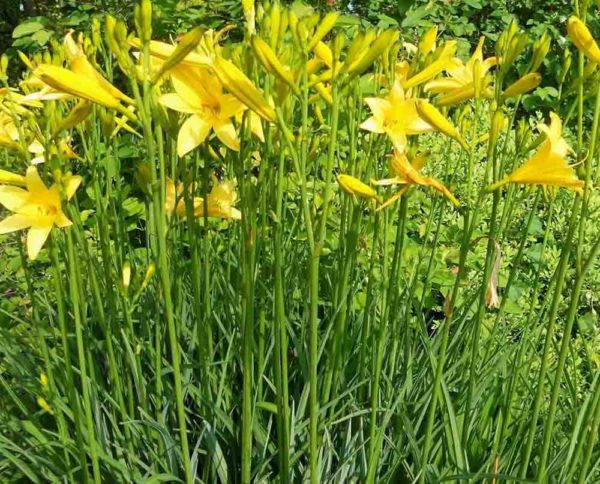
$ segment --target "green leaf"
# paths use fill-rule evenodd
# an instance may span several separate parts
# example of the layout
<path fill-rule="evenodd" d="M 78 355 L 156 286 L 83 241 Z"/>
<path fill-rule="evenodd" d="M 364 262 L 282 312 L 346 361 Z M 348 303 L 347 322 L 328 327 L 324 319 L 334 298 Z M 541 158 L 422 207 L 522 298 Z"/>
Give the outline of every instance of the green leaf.
<path fill-rule="evenodd" d="M 30 22 L 25 22 L 17 26 L 12 33 L 12 37 L 15 39 L 22 37 L 27 36 L 44 29 L 44 25 L 36 21 Z"/>

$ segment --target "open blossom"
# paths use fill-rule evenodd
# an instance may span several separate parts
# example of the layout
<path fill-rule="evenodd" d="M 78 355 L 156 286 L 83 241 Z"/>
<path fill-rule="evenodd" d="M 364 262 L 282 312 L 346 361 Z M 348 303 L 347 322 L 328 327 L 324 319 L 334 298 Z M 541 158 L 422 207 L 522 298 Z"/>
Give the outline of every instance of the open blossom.
<path fill-rule="evenodd" d="M 404 90 L 399 82 L 395 82 L 389 95 L 385 98 L 366 98 L 365 100 L 369 106 L 373 115 L 360 125 L 361 128 L 375 133 L 386 133 L 398 151 L 403 151 L 407 143 L 407 136 L 432 131 L 433 127 L 421 118 L 416 107 L 417 98 L 406 98 Z"/>
<path fill-rule="evenodd" d="M 27 245 L 28 256 L 32 260 L 36 258 L 54 226 L 62 228 L 72 225 L 72 223 L 63 212 L 59 185 L 55 183 L 48 189 L 42 180 L 35 166 L 30 166 L 27 170 L 25 178 L 26 189 L 7 185 L 0 186 L 0 204 L 14 213 L 0 222 L 0 234 L 5 234 L 28 228 Z M 63 181 L 66 200 L 71 199 L 81 182 L 81 176 L 68 176 Z"/>
<path fill-rule="evenodd" d="M 546 139 L 534 155 L 513 172 L 498 182 L 490 186 L 487 190 L 491 191 L 509 183 L 541 185 L 545 186 L 564 187 L 582 193 L 584 184 L 583 180 L 578 179 L 574 169 L 569 164 L 566 158 L 570 148 L 562 136 L 562 123 L 557 113 L 550 113 L 551 121 L 550 126 L 540 123 L 538 129 L 546 135 Z"/>
<path fill-rule="evenodd" d="M 224 93 L 220 81 L 206 69 L 201 67 L 180 65 L 173 69 L 171 77 L 175 92 L 162 95 L 158 102 L 169 108 L 184 113 L 192 114 L 182 125 L 179 132 L 177 142 L 178 156 L 184 156 L 204 142 L 213 129 L 221 142 L 230 149 L 238 151 L 240 146 L 239 139 L 232 121 L 235 116 L 247 108 L 233 95 Z"/>
<path fill-rule="evenodd" d="M 207 196 L 207 200 L 206 204 L 208 217 L 239 220 L 243 214 L 234 206 L 237 200 L 237 194 L 233 182 L 229 181 L 218 182 L 215 178 L 213 187 L 211 191 Z M 166 184 L 165 209 L 168 215 L 175 213 L 177 216 L 184 217 L 186 213 L 185 201 L 182 197 L 183 189 L 183 183 L 175 184 L 171 179 L 167 179 Z M 204 217 L 205 203 L 203 197 L 193 197 L 193 204 L 194 216 L 199 217 Z"/>
<path fill-rule="evenodd" d="M 422 156 L 415 157 L 411 163 L 405 153 L 395 150 L 390 164 L 391 170 L 395 176 L 391 178 L 373 181 L 373 184 L 381 186 L 399 185 L 400 189 L 381 205 L 380 209 L 383 209 L 396 201 L 413 185 L 429 186 L 446 196 L 455 206 L 459 206 L 459 202 L 446 186 L 436 179 L 431 177 L 422 175 L 420 171 L 425 164 L 426 158 Z"/>
<path fill-rule="evenodd" d="M 443 106 L 457 104 L 471 98 L 475 97 L 477 92 L 480 92 L 482 96 L 488 96 L 491 79 L 487 72 L 498 62 L 494 56 L 483 60 L 483 51 L 484 37 L 481 37 L 477 47 L 469 60 L 466 64 L 458 58 L 454 58 L 447 62 L 445 69 L 448 76 L 443 78 L 432 80 L 425 85 L 425 91 L 434 94 L 442 94 L 436 101 L 436 105 Z M 476 82 L 480 88 L 476 89 Z"/>

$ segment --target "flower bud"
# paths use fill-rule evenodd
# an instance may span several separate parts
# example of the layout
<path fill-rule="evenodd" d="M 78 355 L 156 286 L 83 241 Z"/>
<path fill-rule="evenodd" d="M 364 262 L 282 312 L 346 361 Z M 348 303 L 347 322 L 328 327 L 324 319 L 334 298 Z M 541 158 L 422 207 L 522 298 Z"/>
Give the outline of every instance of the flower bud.
<path fill-rule="evenodd" d="M 350 195 L 356 196 L 360 198 L 378 200 L 378 194 L 373 188 L 356 178 L 352 176 L 344 174 L 337 175 L 337 181 L 340 187 L 345 192 Z"/>
<path fill-rule="evenodd" d="M 505 114 L 500 110 L 496 110 L 492 118 L 492 122 L 490 128 L 490 134 L 489 141 L 490 145 L 495 145 L 496 141 L 503 130 L 506 123 Z"/>
<path fill-rule="evenodd" d="M 141 291 L 147 288 L 155 272 L 155 264 L 151 263 L 148 267 L 143 281 L 140 290 Z"/>
<path fill-rule="evenodd" d="M 92 43 L 96 50 L 100 48 L 102 43 L 100 20 L 96 16 L 92 18 L 91 31 L 91 35 Z"/>
<path fill-rule="evenodd" d="M 126 294 L 130 285 L 131 279 L 131 267 L 130 262 L 126 261 L 123 266 L 122 271 L 122 287 L 125 294 Z"/>
<path fill-rule="evenodd" d="M 316 44 L 322 40 L 331 30 L 334 26 L 339 16 L 339 12 L 329 12 L 323 19 L 318 26 L 313 36 L 307 46 L 307 50 L 308 52 L 312 51 Z"/>
<path fill-rule="evenodd" d="M 570 69 L 572 61 L 572 57 L 571 52 L 567 49 L 565 49 L 563 53 L 563 60 L 560 73 L 559 80 L 559 84 L 563 84 Z"/>
<path fill-rule="evenodd" d="M 40 375 L 40 380 L 41 386 L 45 389 L 49 388 L 48 387 L 49 381 L 47 376 L 43 371 Z"/>
<path fill-rule="evenodd" d="M 333 49 L 332 55 L 333 53 L 333 58 L 338 62 L 339 62 L 346 38 L 344 33 L 340 31 L 335 37 L 333 43 Z"/>
<path fill-rule="evenodd" d="M 278 1 L 272 5 L 270 10 L 269 21 L 269 27 L 271 35 L 270 40 L 270 47 L 274 49 L 278 46 L 280 28 L 281 16 L 281 11 Z"/>
<path fill-rule="evenodd" d="M 434 49 L 436 39 L 438 33 L 438 29 L 437 25 L 432 26 L 421 38 L 418 45 L 418 50 L 421 56 L 425 56 Z"/>
<path fill-rule="evenodd" d="M 416 108 L 419 116 L 437 130 L 449 137 L 454 139 L 459 142 L 464 149 L 468 150 L 469 148 L 466 143 L 462 138 L 454 125 L 438 110 L 431 104 L 423 99 L 416 102 Z"/>
<path fill-rule="evenodd" d="M 242 7 L 245 20 L 246 24 L 246 30 L 250 35 L 254 34 L 256 30 L 255 25 L 255 16 L 256 16 L 254 0 L 242 0 Z"/>
<path fill-rule="evenodd" d="M 542 75 L 536 72 L 532 72 L 522 77 L 510 85 L 502 94 L 504 98 L 519 96 L 528 92 L 538 87 L 542 79 Z"/>
<path fill-rule="evenodd" d="M 544 34 L 534 42 L 533 47 L 533 55 L 532 64 L 530 70 L 533 72 L 537 71 L 542 64 L 549 50 L 551 42 L 551 38 L 545 31 Z"/>
<path fill-rule="evenodd" d="M 144 42 L 150 42 L 152 35 L 152 4 L 151 0 L 141 0 L 140 5 L 140 11 L 139 15 L 141 28 L 140 37 Z"/>
<path fill-rule="evenodd" d="M 593 62 L 600 63 L 600 49 L 586 25 L 576 16 L 571 16 L 567 22 L 567 26 L 568 36 L 580 52 Z"/>

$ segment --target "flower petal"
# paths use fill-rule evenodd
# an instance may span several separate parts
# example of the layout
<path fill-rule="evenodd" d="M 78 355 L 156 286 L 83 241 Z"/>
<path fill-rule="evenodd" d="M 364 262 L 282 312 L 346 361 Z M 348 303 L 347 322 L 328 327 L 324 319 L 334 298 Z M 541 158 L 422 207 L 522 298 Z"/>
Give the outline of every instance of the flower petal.
<path fill-rule="evenodd" d="M 27 188 L 29 192 L 38 194 L 47 191 L 47 187 L 41 179 L 38 172 L 37 168 L 34 166 L 29 166 L 26 172 L 26 178 Z"/>
<path fill-rule="evenodd" d="M 26 228 L 31 226 L 32 222 L 32 218 L 24 215 L 16 214 L 6 218 L 0 222 L 0 234 L 5 234 L 9 233 Z"/>
<path fill-rule="evenodd" d="M 52 228 L 52 223 L 48 224 L 38 225 L 31 227 L 28 233 L 27 240 L 27 248 L 29 259 L 32 260 L 36 259 L 40 251 L 48 237 Z"/>
<path fill-rule="evenodd" d="M 219 121 L 219 123 L 214 126 L 215 133 L 220 140 L 229 148 L 235 151 L 239 151 L 240 145 L 238 137 L 234 127 L 231 121 Z"/>
<path fill-rule="evenodd" d="M 29 193 L 24 189 L 12 186 L 0 186 L 0 204 L 9 210 L 14 212 L 21 206 L 26 203 L 29 197 Z"/>
<path fill-rule="evenodd" d="M 177 146 L 178 154 L 181 158 L 197 147 L 205 140 L 209 133 L 212 125 L 205 120 L 196 115 L 193 115 L 185 121 L 181 127 L 178 135 Z"/>
<path fill-rule="evenodd" d="M 190 104 L 183 98 L 179 94 L 175 93 L 170 93 L 164 94 L 159 98 L 159 103 L 171 109 L 179 112 L 188 113 L 193 113 L 198 111 L 198 107 Z"/>

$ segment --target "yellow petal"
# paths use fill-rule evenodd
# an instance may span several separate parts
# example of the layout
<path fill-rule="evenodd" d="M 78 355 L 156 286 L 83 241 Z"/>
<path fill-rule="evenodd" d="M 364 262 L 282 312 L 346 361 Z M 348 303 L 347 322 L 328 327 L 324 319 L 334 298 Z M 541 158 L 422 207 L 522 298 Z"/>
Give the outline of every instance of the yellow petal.
<path fill-rule="evenodd" d="M 21 214 L 15 214 L 17 215 L 12 215 L 6 218 L 0 222 L 0 234 L 5 234 L 20 230 L 31 226 L 32 222 L 32 218 Z"/>
<path fill-rule="evenodd" d="M 35 69 L 34 74 L 44 82 L 58 91 L 70 94 L 74 96 L 89 100 L 98 104 L 111 108 L 116 109 L 120 107 L 119 100 L 100 86 L 96 81 L 84 76 L 78 75 L 74 72 L 54 65 L 46 64 L 42 64 Z"/>
<path fill-rule="evenodd" d="M 28 256 L 30 260 L 35 260 L 48 237 L 52 228 L 52 223 L 48 223 L 43 225 L 36 225 L 31 227 L 28 233 L 27 238 L 27 246 Z"/>
<path fill-rule="evenodd" d="M 205 140 L 209 133 L 211 128 L 211 124 L 196 115 L 193 115 L 185 121 L 181 127 L 178 135 L 177 146 L 178 154 L 181 158 L 200 145 Z"/>
<path fill-rule="evenodd" d="M 92 65 L 84 55 L 80 55 L 71 61 L 71 70 L 76 73 L 86 77 L 91 81 L 95 82 L 100 88 L 110 95 L 118 99 L 120 99 L 130 104 L 135 104 L 134 100 L 127 96 L 104 78 Z"/>
<path fill-rule="evenodd" d="M 47 187 L 41 179 L 38 172 L 37 168 L 34 166 L 29 166 L 26 172 L 26 182 L 28 191 L 32 194 L 38 194 L 43 193 L 47 191 Z"/>
<path fill-rule="evenodd" d="M 62 210 L 59 210 L 58 214 L 57 214 L 54 222 L 56 226 L 60 228 L 64 228 L 69 226 L 73 224 L 72 223 L 70 219 L 66 216 Z"/>
<path fill-rule="evenodd" d="M 29 197 L 29 193 L 24 189 L 12 186 L 0 186 L 0 204 L 9 210 L 15 211 L 25 203 L 26 203 Z"/>
<path fill-rule="evenodd" d="M 214 125 L 214 130 L 217 137 L 229 148 L 235 151 L 239 151 L 240 147 L 240 143 L 237 134 L 233 125 L 231 121 L 221 121 Z"/>
<path fill-rule="evenodd" d="M 26 185 L 25 177 L 5 170 L 0 169 L 0 183 L 5 184 L 24 186 Z"/>
<path fill-rule="evenodd" d="M 82 176 L 71 175 L 67 177 L 63 180 L 64 185 L 65 195 L 68 201 L 71 199 L 80 185 L 82 181 Z"/>
<path fill-rule="evenodd" d="M 169 93 L 161 95 L 159 99 L 159 103 L 168 108 L 179 112 L 188 113 L 193 113 L 198 111 L 198 107 L 194 106 L 190 104 L 177 93 Z"/>

